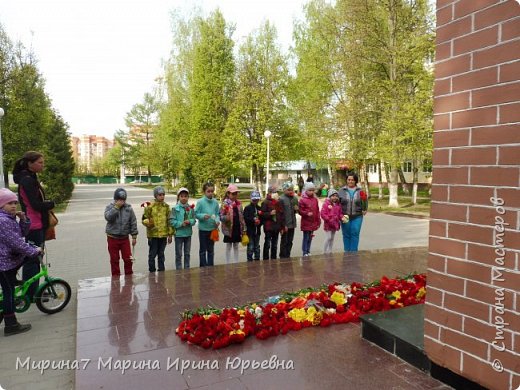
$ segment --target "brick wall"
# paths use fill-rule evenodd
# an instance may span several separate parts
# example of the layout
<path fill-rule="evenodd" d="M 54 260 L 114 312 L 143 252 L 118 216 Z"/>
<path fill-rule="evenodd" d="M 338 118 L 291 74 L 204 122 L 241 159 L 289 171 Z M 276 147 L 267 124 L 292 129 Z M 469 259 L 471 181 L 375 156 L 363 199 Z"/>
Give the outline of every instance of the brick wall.
<path fill-rule="evenodd" d="M 436 43 L 433 176 L 428 268 L 428 291 L 425 320 L 425 350 L 432 361 L 484 386 L 494 389 L 516 389 L 520 384 L 520 230 L 520 4 L 514 0 L 437 0 L 437 39 Z"/>

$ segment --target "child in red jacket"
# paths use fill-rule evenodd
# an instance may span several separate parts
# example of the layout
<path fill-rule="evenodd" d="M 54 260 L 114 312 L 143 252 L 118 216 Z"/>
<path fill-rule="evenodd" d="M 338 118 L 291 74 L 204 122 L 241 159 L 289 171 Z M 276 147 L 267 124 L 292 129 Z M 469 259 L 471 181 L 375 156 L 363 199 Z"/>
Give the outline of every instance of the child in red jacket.
<path fill-rule="evenodd" d="M 324 229 L 326 236 L 324 247 L 324 254 L 331 253 L 334 240 L 335 234 L 340 228 L 343 218 L 343 214 L 341 205 L 339 199 L 338 191 L 334 189 L 330 189 L 328 192 L 327 198 L 324 202 L 321 211 L 321 216 L 324 222 Z"/>
<path fill-rule="evenodd" d="M 310 256 L 310 251 L 313 234 L 320 226 L 321 222 L 317 197 L 315 195 L 315 185 L 311 182 L 306 182 L 303 189 L 302 196 L 299 201 L 299 212 L 301 216 L 301 229 L 303 233 L 302 251 L 304 257 Z"/>

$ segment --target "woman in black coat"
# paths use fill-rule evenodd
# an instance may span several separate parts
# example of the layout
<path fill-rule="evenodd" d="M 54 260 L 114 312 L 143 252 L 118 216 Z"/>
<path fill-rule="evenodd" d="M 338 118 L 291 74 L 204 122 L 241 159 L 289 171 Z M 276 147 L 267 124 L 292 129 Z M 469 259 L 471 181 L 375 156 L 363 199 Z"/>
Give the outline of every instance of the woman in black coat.
<path fill-rule="evenodd" d="M 36 175 L 44 170 L 44 158 L 42 153 L 34 151 L 29 151 L 16 161 L 13 171 L 13 178 L 15 183 L 18 184 L 18 196 L 20 205 L 22 209 L 31 222 L 29 233 L 26 237 L 26 241 L 31 242 L 38 246 L 43 247 L 45 240 L 45 232 L 49 224 L 49 211 L 53 209 L 55 205 L 53 201 L 45 200 L 44 191 Z M 27 258 L 23 267 L 23 280 L 25 281 L 40 272 L 40 266 L 38 256 L 30 258 Z M 36 282 L 30 286 L 28 293 L 31 298 L 33 297 L 39 284 Z"/>

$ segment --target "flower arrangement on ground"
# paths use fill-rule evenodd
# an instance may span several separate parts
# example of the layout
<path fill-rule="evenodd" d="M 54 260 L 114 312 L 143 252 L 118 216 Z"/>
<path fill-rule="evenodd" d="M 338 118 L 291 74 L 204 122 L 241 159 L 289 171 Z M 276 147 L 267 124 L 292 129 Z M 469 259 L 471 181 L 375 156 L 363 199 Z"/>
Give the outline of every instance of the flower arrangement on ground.
<path fill-rule="evenodd" d="M 426 274 L 412 274 L 405 277 L 391 279 L 384 277 L 377 281 L 365 284 L 355 282 L 350 284 L 336 283 L 315 288 L 308 288 L 293 292 L 270 297 L 264 303 L 252 303 L 242 307 L 221 309 L 208 307 L 185 311 L 182 315 L 183 319 L 176 330 L 177 335 L 184 341 L 207 348 L 219 349 L 234 343 L 242 343 L 248 336 L 255 335 L 259 340 L 312 326 L 326 327 L 332 324 L 358 322 L 360 315 L 424 303 L 426 292 Z"/>

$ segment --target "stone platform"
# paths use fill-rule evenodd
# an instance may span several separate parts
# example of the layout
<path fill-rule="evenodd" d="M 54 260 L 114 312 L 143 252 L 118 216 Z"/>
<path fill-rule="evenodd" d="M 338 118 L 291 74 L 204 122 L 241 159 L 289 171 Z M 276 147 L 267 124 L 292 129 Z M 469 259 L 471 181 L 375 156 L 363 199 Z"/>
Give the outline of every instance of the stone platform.
<path fill-rule="evenodd" d="M 309 328 L 261 341 L 250 336 L 244 343 L 217 350 L 207 350 L 181 342 L 175 333 L 182 311 L 208 305 L 222 307 L 257 301 L 278 293 L 334 282 L 372 281 L 384 275 L 391 277 L 404 275 L 413 271 L 422 272 L 426 270 L 427 248 L 407 248 L 402 249 L 316 256 L 303 259 L 272 260 L 166 272 L 117 278 L 99 278 L 80 281 L 78 292 L 76 359 L 84 359 L 81 368 L 76 371 L 75 389 L 203 389 L 280 389 L 289 387 L 303 389 L 359 389 L 393 388 L 398 389 L 441 389 L 449 388 L 423 372 L 360 337 L 360 324 L 342 324 L 324 328 Z M 254 362 L 264 363 L 267 369 L 251 369 Z"/>

